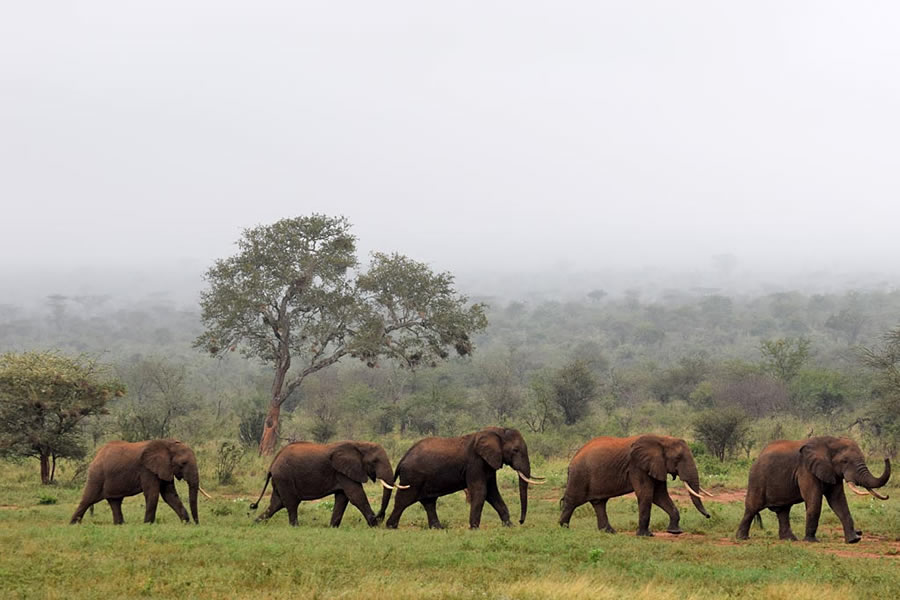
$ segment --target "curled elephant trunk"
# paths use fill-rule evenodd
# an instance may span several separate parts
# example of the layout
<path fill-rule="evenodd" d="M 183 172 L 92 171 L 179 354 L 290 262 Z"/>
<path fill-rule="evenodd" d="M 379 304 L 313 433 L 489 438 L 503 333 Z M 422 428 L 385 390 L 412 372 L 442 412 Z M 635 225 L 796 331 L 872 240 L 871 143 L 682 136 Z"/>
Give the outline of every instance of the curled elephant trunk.
<path fill-rule="evenodd" d="M 885 466 L 882 476 L 876 478 L 868 469 L 864 462 L 859 463 L 856 467 L 856 473 L 846 478 L 848 482 L 853 482 L 866 488 L 868 492 L 878 499 L 887 499 L 887 497 L 873 491 L 873 488 L 879 488 L 884 486 L 889 480 L 891 473 L 891 466 L 889 458 L 884 458 Z"/>
<path fill-rule="evenodd" d="M 380 522 L 384 520 L 389 503 L 393 492 L 399 482 L 395 481 L 393 472 L 388 468 L 380 468 L 376 469 L 376 477 L 383 489 L 381 506 L 376 516 L 376 521 Z"/>

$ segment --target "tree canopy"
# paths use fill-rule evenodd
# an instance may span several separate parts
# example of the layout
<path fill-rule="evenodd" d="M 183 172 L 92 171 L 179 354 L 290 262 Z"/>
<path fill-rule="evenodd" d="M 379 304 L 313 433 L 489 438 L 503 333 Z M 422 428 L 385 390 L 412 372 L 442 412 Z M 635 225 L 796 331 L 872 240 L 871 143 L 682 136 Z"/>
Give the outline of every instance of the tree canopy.
<path fill-rule="evenodd" d="M 53 482 L 55 462 L 59 457 L 80 458 L 86 454 L 79 426 L 85 418 L 105 412 L 105 406 L 110 397 L 124 395 L 125 388 L 119 381 L 105 376 L 103 368 L 94 361 L 82 356 L 73 358 L 53 353 L 26 352 L 21 354 L 9 353 L 0 356 L 0 454 L 40 458 L 42 484 Z"/>
<path fill-rule="evenodd" d="M 313 214 L 246 229 L 237 243 L 239 252 L 232 257 L 217 260 L 205 275 L 210 288 L 201 293 L 201 316 L 205 331 L 194 343 L 216 357 L 239 348 L 243 353 L 273 365 L 275 372 L 271 392 L 271 401 L 260 446 L 261 453 L 272 453 L 276 445 L 280 407 L 309 375 L 335 364 L 348 354 L 375 368 L 383 358 L 396 360 L 406 367 L 432 366 L 449 357 L 452 350 L 461 356 L 471 353 L 474 347 L 471 336 L 488 325 L 482 304 L 472 304 L 455 290 L 451 273 L 434 273 L 428 266 L 398 254 L 374 253 L 368 271 L 360 271 L 356 253 L 356 241 L 345 218 Z"/>

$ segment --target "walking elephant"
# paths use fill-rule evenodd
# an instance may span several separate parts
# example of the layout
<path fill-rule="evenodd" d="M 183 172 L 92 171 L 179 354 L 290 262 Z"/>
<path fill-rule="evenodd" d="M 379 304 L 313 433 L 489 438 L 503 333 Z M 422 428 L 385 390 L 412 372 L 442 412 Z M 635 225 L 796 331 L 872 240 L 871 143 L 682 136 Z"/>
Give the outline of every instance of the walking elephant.
<path fill-rule="evenodd" d="M 790 525 L 790 510 L 792 505 L 804 502 L 806 507 L 806 524 L 804 541 L 815 542 L 823 495 L 841 522 L 846 543 L 857 543 L 861 538 L 861 532 L 856 529 L 850 512 L 843 486 L 845 480 L 855 493 L 866 495 L 853 486 L 863 486 L 872 496 L 884 500 L 888 498 L 873 490 L 883 486 L 888 482 L 891 472 L 890 460 L 886 457 L 883 475 L 877 478 L 867 468 L 862 451 L 853 439 L 822 436 L 800 441 L 783 440 L 772 442 L 761 453 L 750 469 L 744 514 L 736 534 L 737 539 L 748 539 L 751 521 L 766 507 L 776 513 L 779 523 L 779 539 L 796 540 Z"/>
<path fill-rule="evenodd" d="M 691 500 L 698 511 L 706 517 L 710 518 L 701 501 L 701 493 L 711 495 L 700 487 L 698 471 L 691 450 L 683 439 L 658 435 L 641 435 L 626 438 L 606 437 L 594 438 L 577 451 L 570 463 L 565 493 L 561 502 L 560 526 L 568 527 L 573 510 L 589 501 L 596 511 L 598 529 L 611 533 L 615 533 L 608 520 L 606 509 L 608 499 L 634 491 L 638 501 L 639 516 L 637 536 L 653 536 L 649 528 L 651 504 L 655 504 L 667 513 L 670 519 L 667 531 L 674 534 L 683 533 L 679 525 L 681 515 L 667 492 L 666 475 L 679 476 L 691 495 Z"/>
<path fill-rule="evenodd" d="M 315 500 L 334 494 L 334 506 L 330 523 L 332 527 L 339 527 L 348 502 L 353 504 L 362 514 L 369 526 L 374 526 L 383 519 L 393 488 L 393 470 L 385 450 L 376 443 L 356 441 L 343 441 L 327 444 L 296 442 L 285 446 L 275 457 L 269 469 L 263 489 L 258 500 L 249 507 L 256 509 L 271 479 L 273 490 L 269 507 L 256 520 L 266 520 L 283 508 L 287 508 L 290 525 L 297 526 L 297 508 L 301 501 Z M 369 479 L 380 482 L 384 488 L 381 508 L 377 516 L 372 510 L 362 485 Z"/>
<path fill-rule="evenodd" d="M 467 489 L 470 503 L 469 526 L 474 529 L 479 527 L 485 500 L 495 509 L 504 525 L 511 525 L 509 511 L 498 490 L 496 472 L 505 464 L 513 468 L 519 476 L 519 491 L 521 507 L 520 523 L 524 523 L 527 511 L 527 485 L 544 483 L 532 478 L 527 446 L 520 432 L 514 429 L 491 427 L 464 436 L 448 438 L 434 437 L 420 440 L 409 449 L 396 468 L 396 481 L 409 487 L 397 492 L 392 513 L 385 524 L 390 528 L 396 528 L 404 510 L 416 501 L 420 502 L 426 511 L 430 528 L 442 528 L 436 512 L 436 502 L 438 497 Z"/>
<path fill-rule="evenodd" d="M 82 499 L 71 519 L 70 524 L 80 523 L 87 509 L 105 498 L 111 507 L 114 524 L 124 524 L 121 507 L 123 498 L 143 492 L 145 499 L 145 523 L 154 523 L 159 496 L 171 507 L 182 521 L 189 522 L 189 517 L 175 489 L 174 479 L 183 479 L 188 483 L 191 515 L 195 523 L 199 523 L 197 503 L 198 491 L 209 497 L 200 487 L 196 457 L 188 445 L 172 438 L 137 442 L 112 441 L 103 446 L 90 464 Z"/>

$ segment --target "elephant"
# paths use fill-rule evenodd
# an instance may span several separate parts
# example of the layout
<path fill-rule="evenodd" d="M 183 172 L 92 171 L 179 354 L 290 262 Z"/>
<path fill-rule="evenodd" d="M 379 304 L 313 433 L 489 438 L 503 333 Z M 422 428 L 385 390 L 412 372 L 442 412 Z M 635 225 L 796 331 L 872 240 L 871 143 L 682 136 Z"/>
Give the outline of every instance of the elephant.
<path fill-rule="evenodd" d="M 887 484 L 891 473 L 890 460 L 886 457 L 883 475 L 877 479 L 867 468 L 863 454 L 856 442 L 848 438 L 821 436 L 799 441 L 781 440 L 770 443 L 761 453 L 750 469 L 744 514 L 736 534 L 737 539 L 748 539 L 751 522 L 755 516 L 761 525 L 760 511 L 767 508 L 776 513 L 779 523 L 779 538 L 783 540 L 796 540 L 790 525 L 790 510 L 792 505 L 804 502 L 806 507 L 806 524 L 804 541 L 815 542 L 823 495 L 843 526 L 844 539 L 848 543 L 857 543 L 861 538 L 861 532 L 856 529 L 849 509 L 843 486 L 845 480 L 854 492 L 864 495 L 855 485 L 863 486 L 874 497 L 884 500 L 888 498 L 873 490 Z"/>
<path fill-rule="evenodd" d="M 271 479 L 273 489 L 270 504 L 266 511 L 257 518 L 257 522 L 266 520 L 283 508 L 287 509 L 290 525 L 297 526 L 297 510 L 301 501 L 318 499 L 334 494 L 334 504 L 330 525 L 339 528 L 348 502 L 352 503 L 362 514 L 370 527 L 383 520 L 390 497 L 394 480 L 392 467 L 384 448 L 378 444 L 364 441 L 343 441 L 327 444 L 321 444 L 303 441 L 291 443 L 280 450 L 269 467 L 265 483 L 259 499 L 249 507 L 255 511 Z M 381 509 L 377 515 L 373 512 L 362 486 L 368 479 L 379 481 L 384 488 Z"/>
<path fill-rule="evenodd" d="M 511 526 L 510 513 L 499 492 L 495 473 L 505 464 L 513 468 L 519 476 L 519 492 L 521 505 L 520 524 L 524 523 L 527 512 L 527 490 L 529 484 L 541 484 L 540 478 L 532 478 L 527 446 L 520 432 L 510 428 L 490 427 L 461 437 L 431 437 L 420 440 L 408 450 L 397 466 L 395 481 L 406 485 L 397 492 L 392 513 L 385 524 L 389 528 L 396 528 L 405 509 L 418 500 L 426 511 L 429 528 L 443 528 L 436 513 L 436 498 L 466 489 L 470 504 L 469 524 L 471 529 L 478 529 L 485 500 L 494 508 L 505 526 Z"/>
<path fill-rule="evenodd" d="M 210 497 L 200 486 L 196 457 L 188 445 L 174 439 L 159 439 L 137 442 L 113 441 L 106 444 L 98 451 L 88 470 L 87 480 L 81 501 L 71 519 L 70 524 L 80 523 L 86 511 L 99 501 L 106 499 L 112 510 L 114 524 L 124 524 L 121 506 L 123 498 L 143 492 L 145 499 L 145 523 L 155 522 L 157 505 L 160 494 L 183 522 L 188 523 L 190 519 L 175 489 L 174 479 L 183 479 L 188 483 L 191 515 L 195 523 L 199 524 L 197 502 L 198 491 Z"/>
<path fill-rule="evenodd" d="M 711 517 L 702 504 L 701 494 L 713 495 L 700 487 L 698 471 L 691 450 L 683 439 L 667 436 L 648 434 L 623 438 L 613 437 L 598 437 L 591 440 L 578 450 L 570 462 L 566 487 L 561 503 L 560 525 L 567 528 L 574 509 L 586 502 L 593 504 L 597 519 L 598 529 L 610 533 L 615 533 L 608 520 L 606 509 L 608 499 L 634 491 L 637 497 L 639 514 L 637 536 L 653 536 L 649 528 L 651 504 L 655 504 L 669 515 L 668 533 L 681 534 L 680 513 L 668 494 L 666 476 L 671 473 L 673 479 L 678 475 L 691 495 L 691 500 L 698 511 L 707 518 Z"/>

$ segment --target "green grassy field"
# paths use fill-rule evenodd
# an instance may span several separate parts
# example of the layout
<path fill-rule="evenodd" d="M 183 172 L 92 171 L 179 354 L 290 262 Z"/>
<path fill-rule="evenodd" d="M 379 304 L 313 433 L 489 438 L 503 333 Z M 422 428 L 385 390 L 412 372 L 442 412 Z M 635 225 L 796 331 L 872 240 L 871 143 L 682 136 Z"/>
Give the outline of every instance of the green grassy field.
<path fill-rule="evenodd" d="M 289 528 L 284 510 L 266 524 L 255 524 L 247 506 L 258 495 L 267 461 L 252 456 L 242 464 L 236 484 L 216 487 L 209 475 L 203 483 L 215 500 L 201 500 L 201 526 L 183 526 L 161 501 L 156 525 L 144 525 L 141 495 L 124 500 L 126 525 L 114 528 L 107 504 L 98 504 L 81 526 L 66 525 L 82 490 L 74 485 L 37 486 L 36 463 L 0 463 L 0 589 L 3 598 L 106 598 L 110 597 L 261 598 L 768 598 L 896 597 L 900 586 L 900 503 L 852 497 L 852 510 L 865 538 L 857 545 L 844 545 L 836 517 L 824 508 L 818 545 L 779 542 L 774 514 L 764 512 L 765 530 L 751 529 L 751 542 L 734 543 L 733 534 L 743 509 L 740 491 L 734 491 L 746 477 L 746 464 L 739 463 L 703 480 L 726 501 L 706 502 L 712 519 L 701 518 L 677 486 L 670 486 L 682 511 L 682 537 L 659 533 L 653 538 L 636 538 L 637 509 L 633 498 L 610 501 L 610 518 L 619 535 L 599 534 L 590 505 L 576 510 L 571 530 L 557 527 L 558 503 L 565 477 L 565 460 L 544 461 L 535 472 L 548 476 L 548 485 L 533 489 L 527 523 L 509 529 L 501 527 L 494 511 L 487 506 L 480 531 L 467 530 L 467 506 L 461 493 L 439 500 L 438 510 L 447 530 L 427 531 L 424 511 L 417 505 L 407 510 L 397 531 L 366 527 L 358 512 L 349 506 L 341 529 L 329 529 L 330 500 L 300 505 L 300 528 Z M 499 476 L 504 496 L 514 515 L 518 515 L 514 473 L 505 468 Z M 661 533 L 668 519 L 654 507 L 652 528 Z M 802 506 L 793 511 L 794 530 L 802 530 Z M 381 492 L 374 485 L 367 488 L 374 507 Z M 900 499 L 894 482 L 885 491 Z"/>

